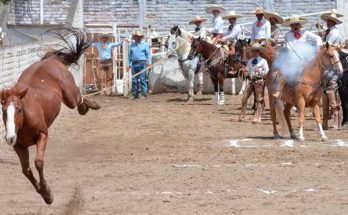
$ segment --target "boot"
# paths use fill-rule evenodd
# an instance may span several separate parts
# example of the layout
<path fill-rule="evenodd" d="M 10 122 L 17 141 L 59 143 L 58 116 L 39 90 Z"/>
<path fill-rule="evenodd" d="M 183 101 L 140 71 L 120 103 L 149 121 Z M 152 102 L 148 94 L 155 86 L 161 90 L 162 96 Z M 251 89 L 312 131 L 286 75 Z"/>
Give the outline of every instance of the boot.
<path fill-rule="evenodd" d="M 197 95 L 202 95 L 203 93 L 202 92 L 203 88 L 203 84 L 198 84 L 198 90 L 196 94 Z"/>

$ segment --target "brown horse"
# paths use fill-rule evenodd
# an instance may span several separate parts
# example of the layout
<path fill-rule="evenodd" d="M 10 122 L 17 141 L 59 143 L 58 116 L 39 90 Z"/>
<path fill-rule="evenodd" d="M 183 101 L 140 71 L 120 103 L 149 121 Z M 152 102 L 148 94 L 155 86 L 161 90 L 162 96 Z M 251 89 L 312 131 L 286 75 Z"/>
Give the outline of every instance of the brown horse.
<path fill-rule="evenodd" d="M 299 122 L 300 128 L 298 137 L 301 142 L 305 140 L 303 133 L 305 107 L 313 107 L 314 111 L 315 119 L 320 131 L 321 139 L 323 141 L 328 140 L 323 130 L 321 122 L 320 113 L 320 100 L 322 96 L 323 90 L 323 79 L 325 76 L 326 71 L 337 69 L 338 64 L 340 61 L 337 52 L 335 48 L 326 43 L 326 45 L 322 47 L 320 51 L 314 59 L 304 68 L 303 72 L 295 84 L 295 85 L 286 84 L 284 89 L 282 93 L 282 97 L 286 104 L 284 109 L 284 113 L 288 126 L 289 131 L 291 136 L 295 136 L 294 131 L 292 127 L 291 122 L 290 110 L 293 105 L 297 105 L 298 112 L 299 116 Z"/>
<path fill-rule="evenodd" d="M 81 95 L 72 75 L 68 69 L 69 65 L 76 64 L 80 57 L 90 44 L 85 37 L 83 32 L 77 29 L 60 29 L 59 37 L 65 42 L 66 47 L 46 53 L 42 60 L 33 64 L 23 71 L 15 86 L 10 89 L 1 91 L 0 93 L 3 115 L 3 119 L 6 130 L 6 140 L 9 145 L 13 145 L 14 149 L 20 160 L 23 173 L 30 181 L 47 204 L 53 203 L 53 196 L 47 183 L 44 177 L 43 169 L 44 163 L 44 155 L 47 143 L 48 129 L 60 112 L 62 102 L 68 107 L 72 109 L 78 106 L 78 112 L 82 115 L 86 114 L 89 109 L 100 109 L 99 105 L 86 99 L 82 99 Z M 36 144 L 37 150 L 35 164 L 39 174 L 39 183 L 35 178 L 30 167 L 29 160 L 29 152 L 28 147 Z M 75 41 L 75 44 L 69 41 Z"/>
<path fill-rule="evenodd" d="M 214 45 L 200 38 L 193 38 L 192 40 L 191 49 L 188 56 L 188 59 L 191 60 L 200 53 L 204 59 L 206 64 L 206 68 L 208 68 L 212 82 L 213 82 L 215 94 L 215 100 L 217 104 L 224 105 L 224 90 L 223 85 L 224 87 L 225 60 L 221 50 Z"/>

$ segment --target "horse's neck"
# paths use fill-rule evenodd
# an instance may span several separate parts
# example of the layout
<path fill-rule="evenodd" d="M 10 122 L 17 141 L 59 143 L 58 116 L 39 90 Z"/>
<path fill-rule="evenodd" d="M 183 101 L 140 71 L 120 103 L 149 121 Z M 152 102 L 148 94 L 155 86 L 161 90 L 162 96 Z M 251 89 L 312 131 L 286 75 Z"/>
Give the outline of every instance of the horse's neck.
<path fill-rule="evenodd" d="M 265 51 L 261 53 L 261 57 L 265 59 L 268 63 L 269 65 L 273 65 L 273 62 L 276 56 L 276 50 L 272 47 L 269 45 L 268 46 L 267 44 L 266 49 Z"/>
<path fill-rule="evenodd" d="M 324 72 L 322 67 L 319 61 L 320 60 L 318 56 L 316 56 L 304 69 L 304 71 L 301 79 L 303 80 L 301 81 L 309 82 L 314 84 L 318 84 L 320 83 Z"/>
<path fill-rule="evenodd" d="M 203 58 L 206 60 L 211 59 L 212 55 L 216 52 L 216 49 L 218 49 L 216 46 L 205 41 L 200 42 L 202 43 L 204 49 L 202 53 Z"/>
<path fill-rule="evenodd" d="M 184 59 L 188 56 L 190 49 L 189 43 L 183 38 L 179 37 L 177 37 L 177 48 L 176 46 L 177 50 L 176 51 L 179 59 Z"/>
<path fill-rule="evenodd" d="M 193 36 L 194 35 L 189 32 L 185 30 L 181 29 L 180 28 L 181 35 L 179 35 L 187 41 L 190 41 Z"/>

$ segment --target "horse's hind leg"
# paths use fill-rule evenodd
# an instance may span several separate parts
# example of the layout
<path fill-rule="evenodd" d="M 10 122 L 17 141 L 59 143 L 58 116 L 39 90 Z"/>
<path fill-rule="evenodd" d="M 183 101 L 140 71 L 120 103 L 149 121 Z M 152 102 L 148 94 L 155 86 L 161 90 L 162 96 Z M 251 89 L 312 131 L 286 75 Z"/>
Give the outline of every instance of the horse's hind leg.
<path fill-rule="evenodd" d="M 32 184 L 36 190 L 38 192 L 40 188 L 39 182 L 36 180 L 34 176 L 30 167 L 29 158 L 29 152 L 28 148 L 23 146 L 19 144 L 15 144 L 14 147 L 14 149 L 18 156 L 19 157 L 23 173 L 26 177 Z"/>
<path fill-rule="evenodd" d="M 291 122 L 291 112 L 292 104 L 290 104 L 286 103 L 284 109 L 284 111 L 283 111 L 286 121 L 290 135 L 291 140 L 296 138 L 296 136 L 293 129 Z"/>
<path fill-rule="evenodd" d="M 225 102 L 224 95 L 224 74 L 221 74 L 221 72 L 218 78 L 219 87 L 218 91 L 219 89 L 219 99 L 220 97 L 219 103 L 220 105 L 224 105 L 224 100 Z"/>
<path fill-rule="evenodd" d="M 36 144 L 37 148 L 37 152 L 35 160 L 35 165 L 38 171 L 40 179 L 40 187 L 38 191 L 39 193 L 47 204 L 51 204 L 53 201 L 53 196 L 49 187 L 44 177 L 43 169 L 44 165 L 44 155 L 47 143 L 47 135 L 41 132 L 39 136 L 38 140 Z"/>

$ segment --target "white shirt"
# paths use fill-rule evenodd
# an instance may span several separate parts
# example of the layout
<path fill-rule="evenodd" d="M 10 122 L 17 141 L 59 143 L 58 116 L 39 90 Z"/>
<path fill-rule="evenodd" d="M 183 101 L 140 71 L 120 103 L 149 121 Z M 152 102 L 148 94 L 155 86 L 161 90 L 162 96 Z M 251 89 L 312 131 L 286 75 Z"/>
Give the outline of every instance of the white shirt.
<path fill-rule="evenodd" d="M 263 18 L 261 21 L 261 27 L 257 27 L 257 22 L 259 21 L 255 21 L 252 25 L 252 29 L 251 40 L 254 41 L 257 39 L 267 39 L 271 38 L 271 27 L 270 22 Z"/>
<path fill-rule="evenodd" d="M 255 77 L 260 77 L 260 78 L 265 76 L 268 72 L 269 71 L 269 67 L 267 61 L 263 58 L 259 56 L 255 59 L 257 59 L 257 64 L 255 65 L 253 65 L 253 60 L 256 58 L 249 59 L 247 64 L 248 72 L 249 75 L 252 80 Z"/>
<path fill-rule="evenodd" d="M 196 37 L 201 37 L 199 38 L 205 39 L 207 38 L 206 29 L 204 26 L 200 25 L 201 26 L 196 27 L 195 32 L 192 34 Z M 198 29 L 199 27 L 199 31 L 196 31 L 196 29 Z"/>
<path fill-rule="evenodd" d="M 221 16 L 216 16 L 218 17 L 213 17 L 212 22 L 213 26 L 214 27 L 210 29 L 210 32 L 214 34 L 215 33 L 223 33 L 223 20 Z"/>
<path fill-rule="evenodd" d="M 326 37 L 326 41 L 331 45 L 338 45 L 341 41 L 340 33 L 339 30 L 335 24 L 334 26 L 330 28 L 330 32 L 329 33 Z"/>
<path fill-rule="evenodd" d="M 232 29 L 233 30 L 228 30 L 226 34 L 224 35 L 223 40 L 228 40 L 232 42 L 232 41 L 237 40 L 241 38 L 241 26 L 239 24 L 235 24 Z"/>
<path fill-rule="evenodd" d="M 291 30 L 288 32 L 287 32 L 285 36 L 286 40 L 286 45 L 289 49 L 290 47 L 288 43 L 292 46 L 297 43 L 306 43 L 317 46 L 317 47 L 322 45 L 322 41 L 321 37 L 311 32 L 303 30 L 300 31 L 301 37 L 300 39 L 296 39 L 294 36 L 294 32 Z"/>

